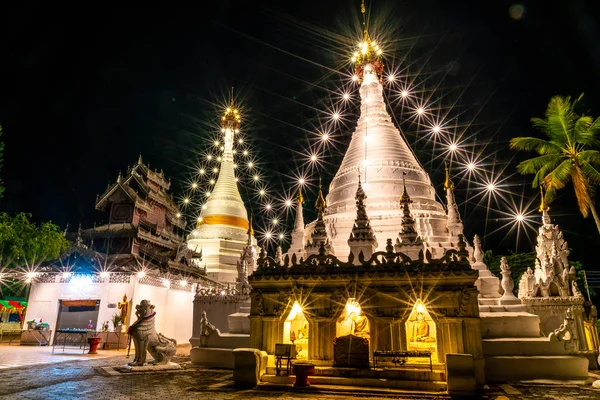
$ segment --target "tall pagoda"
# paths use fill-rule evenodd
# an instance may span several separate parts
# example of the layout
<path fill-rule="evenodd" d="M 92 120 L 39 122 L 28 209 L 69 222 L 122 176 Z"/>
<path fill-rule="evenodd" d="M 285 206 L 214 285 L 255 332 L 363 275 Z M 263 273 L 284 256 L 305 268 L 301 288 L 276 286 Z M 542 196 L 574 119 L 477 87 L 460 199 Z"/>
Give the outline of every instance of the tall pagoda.
<path fill-rule="evenodd" d="M 347 240 L 353 227 L 355 215 L 355 186 L 360 175 L 362 185 L 369 199 L 367 210 L 374 233 L 378 238 L 393 238 L 397 236 L 403 215 L 399 202 L 402 194 L 405 180 L 407 193 L 412 200 L 411 211 L 414 217 L 416 231 L 433 253 L 442 254 L 445 248 L 457 247 L 452 241 L 448 228 L 448 217 L 443 205 L 436 200 L 436 192 L 428 175 L 394 123 L 386 107 L 381 79 L 383 69 L 382 50 L 379 43 L 370 37 L 363 4 L 362 8 L 364 25 L 363 36 L 352 58 L 355 69 L 355 80 L 360 83 L 360 114 L 348 148 L 341 164 L 330 185 L 327 201 L 328 207 L 324 219 L 336 254 L 343 260 L 347 254 Z M 386 240 L 380 240 L 378 250 L 384 250 Z M 306 232 L 310 235 L 312 224 Z"/>
<path fill-rule="evenodd" d="M 239 133 L 241 118 L 239 110 L 233 102 L 233 92 L 230 101 L 221 119 L 223 140 L 224 144 L 219 175 L 214 188 L 207 201 L 203 206 L 198 220 L 196 229 L 192 231 L 187 242 L 189 248 L 202 253 L 205 267 L 209 277 L 221 283 L 235 283 L 238 276 L 237 264 L 242 253 L 248 250 L 247 246 L 255 247 L 256 243 L 249 223 L 247 211 L 238 189 L 234 169 L 234 161 L 233 144 L 235 135 Z"/>

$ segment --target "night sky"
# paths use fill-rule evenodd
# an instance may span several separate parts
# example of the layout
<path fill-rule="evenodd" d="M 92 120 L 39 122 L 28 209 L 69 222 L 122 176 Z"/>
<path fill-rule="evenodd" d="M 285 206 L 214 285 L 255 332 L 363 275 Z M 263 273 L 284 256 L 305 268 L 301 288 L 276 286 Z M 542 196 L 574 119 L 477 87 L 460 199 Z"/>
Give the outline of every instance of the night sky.
<path fill-rule="evenodd" d="M 5 160 L 1 175 L 7 188 L 0 210 L 10 212 L 24 211 L 32 213 L 35 220 L 51 220 L 64 228 L 68 221 L 72 228 L 81 223 L 84 227 L 103 222 L 103 216 L 94 210 L 94 197 L 142 154 L 153 168 L 163 169 L 173 180 L 174 194 L 181 193 L 204 139 L 213 135 L 220 111 L 218 107 L 233 85 L 246 110 L 245 128 L 266 169 L 284 171 L 294 169 L 290 160 L 308 144 L 306 130 L 318 123 L 312 107 L 325 109 L 324 99 L 341 76 L 333 70 L 348 73 L 348 51 L 359 36 L 359 1 L 221 1 L 190 8 L 151 7 L 108 9 L 93 8 L 60 10 L 35 1 L 17 9 L 2 5 L 0 29 L 0 119 L 4 129 Z M 464 118 L 473 118 L 475 125 L 484 127 L 476 140 L 491 140 L 494 148 L 506 148 L 510 137 L 532 135 L 530 117 L 542 116 L 550 96 L 557 94 L 576 96 L 585 91 L 585 106 L 593 116 L 600 115 L 600 15 L 593 1 L 519 1 L 526 12 L 519 18 L 510 17 L 509 10 L 514 1 L 377 1 L 372 5 L 372 33 L 385 29 L 394 56 L 385 60 L 387 66 L 397 66 L 406 53 L 412 66 L 423 65 L 423 71 L 446 70 L 439 89 L 451 98 L 466 87 L 458 102 L 469 109 Z M 575 259 L 591 262 L 587 248 L 600 244 L 592 218 L 584 220 L 577 211 L 570 186 L 552 206 L 552 215 L 565 231 Z M 467 235 L 483 231 L 481 215 L 465 215 Z M 529 197 L 537 193 L 528 188 L 529 177 L 515 176 L 511 181 L 525 185 L 514 190 Z M 500 232 L 487 240 L 489 248 L 511 248 Z M 338 134 L 347 145 L 355 118 Z M 332 164 L 321 172 L 326 183 L 337 169 Z M 503 150 L 497 156 L 501 163 L 515 154 Z M 439 190 L 443 177 L 437 172 L 431 176 Z M 520 154 L 505 173 L 513 174 Z M 338 158 L 346 147 L 339 145 Z"/>

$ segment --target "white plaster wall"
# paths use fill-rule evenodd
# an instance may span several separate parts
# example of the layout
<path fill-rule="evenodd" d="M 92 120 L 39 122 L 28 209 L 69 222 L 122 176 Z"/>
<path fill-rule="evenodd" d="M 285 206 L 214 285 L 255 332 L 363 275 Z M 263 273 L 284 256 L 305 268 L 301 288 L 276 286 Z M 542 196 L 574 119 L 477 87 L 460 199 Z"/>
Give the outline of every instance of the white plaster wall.
<path fill-rule="evenodd" d="M 192 334 L 193 312 L 193 291 L 187 291 L 169 290 L 167 301 L 169 313 L 167 316 L 167 321 L 162 333 L 168 337 L 175 339 L 178 344 L 183 344 L 188 342 Z"/>
<path fill-rule="evenodd" d="M 26 313 L 25 320 L 40 319 L 50 324 L 52 331 L 56 329 L 59 300 L 100 300 L 97 329 L 100 330 L 102 321 L 110 320 L 114 313 L 119 312 L 118 308 L 108 308 L 108 304 L 117 304 L 122 301 L 123 295 L 127 294 L 128 300 L 132 300 L 129 315 L 128 325 L 136 320 L 135 311 L 135 305 L 145 299 L 150 301 L 155 306 L 156 316 L 156 331 L 174 339 L 179 343 L 186 343 L 192 335 L 193 305 L 193 296 L 194 290 L 187 291 L 173 290 L 162 287 L 140 284 L 133 275 L 130 283 L 108 283 L 108 278 L 102 283 L 79 284 L 75 283 L 34 283 L 31 288 L 28 307 Z M 109 326 L 112 330 L 112 322 Z"/>
<path fill-rule="evenodd" d="M 42 320 L 50 324 L 50 329 L 55 331 L 58 314 L 58 308 L 59 300 L 100 300 L 100 305 L 98 317 L 98 326 L 94 328 L 99 329 L 102 321 L 111 320 L 112 315 L 119 310 L 116 308 L 108 308 L 108 304 L 115 303 L 122 301 L 123 294 L 127 293 L 129 298 L 133 293 L 133 285 L 125 283 L 109 283 L 107 278 L 104 283 L 33 283 L 31 288 L 25 321 L 33 319 Z"/>
<path fill-rule="evenodd" d="M 185 343 L 188 341 L 192 334 L 193 302 L 193 295 L 194 291 L 184 291 L 168 289 L 165 287 L 160 287 L 142 284 L 136 282 L 132 307 L 133 319 L 135 322 L 135 305 L 139 304 L 142 300 L 149 300 L 155 307 L 156 314 L 155 323 L 157 332 L 176 340 L 178 344 Z"/>

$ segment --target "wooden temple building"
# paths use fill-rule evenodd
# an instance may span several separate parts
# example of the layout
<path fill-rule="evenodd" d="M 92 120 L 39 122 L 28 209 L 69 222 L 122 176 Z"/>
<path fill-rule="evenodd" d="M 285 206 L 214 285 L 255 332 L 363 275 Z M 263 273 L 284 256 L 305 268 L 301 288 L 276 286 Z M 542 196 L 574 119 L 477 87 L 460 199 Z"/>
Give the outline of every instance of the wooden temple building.
<path fill-rule="evenodd" d="M 201 266 L 201 255 L 186 247 L 184 232 L 186 223 L 169 191 L 170 183 L 161 172 L 151 170 L 142 160 L 141 155 L 136 164 L 128 169 L 125 175 L 119 175 L 116 181 L 108 186 L 103 194 L 97 197 L 95 208 L 107 214 L 107 223 L 66 235 L 73 241 L 72 247 L 59 259 L 44 265 L 32 280 L 30 299 L 26 320 L 36 319 L 49 323 L 52 329 L 85 328 L 89 325 L 98 330 L 108 323 L 111 330 L 125 331 L 132 318 L 133 306 L 143 299 L 151 299 L 157 308 L 157 330 L 179 341 L 187 341 L 191 335 L 192 309 L 195 282 L 207 279 Z M 113 327 L 112 321 L 115 314 L 123 315 L 121 326 Z"/>

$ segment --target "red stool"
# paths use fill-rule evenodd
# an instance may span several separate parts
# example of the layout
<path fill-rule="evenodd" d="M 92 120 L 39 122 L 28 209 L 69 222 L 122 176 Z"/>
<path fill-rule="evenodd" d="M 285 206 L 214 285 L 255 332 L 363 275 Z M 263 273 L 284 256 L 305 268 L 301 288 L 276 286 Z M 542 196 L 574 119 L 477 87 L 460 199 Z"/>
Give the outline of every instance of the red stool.
<path fill-rule="evenodd" d="M 294 368 L 296 377 L 296 380 L 293 387 L 305 387 L 310 386 L 308 379 L 310 375 L 314 374 L 315 369 L 315 365 L 311 363 L 306 362 L 302 362 L 294 364 Z"/>

